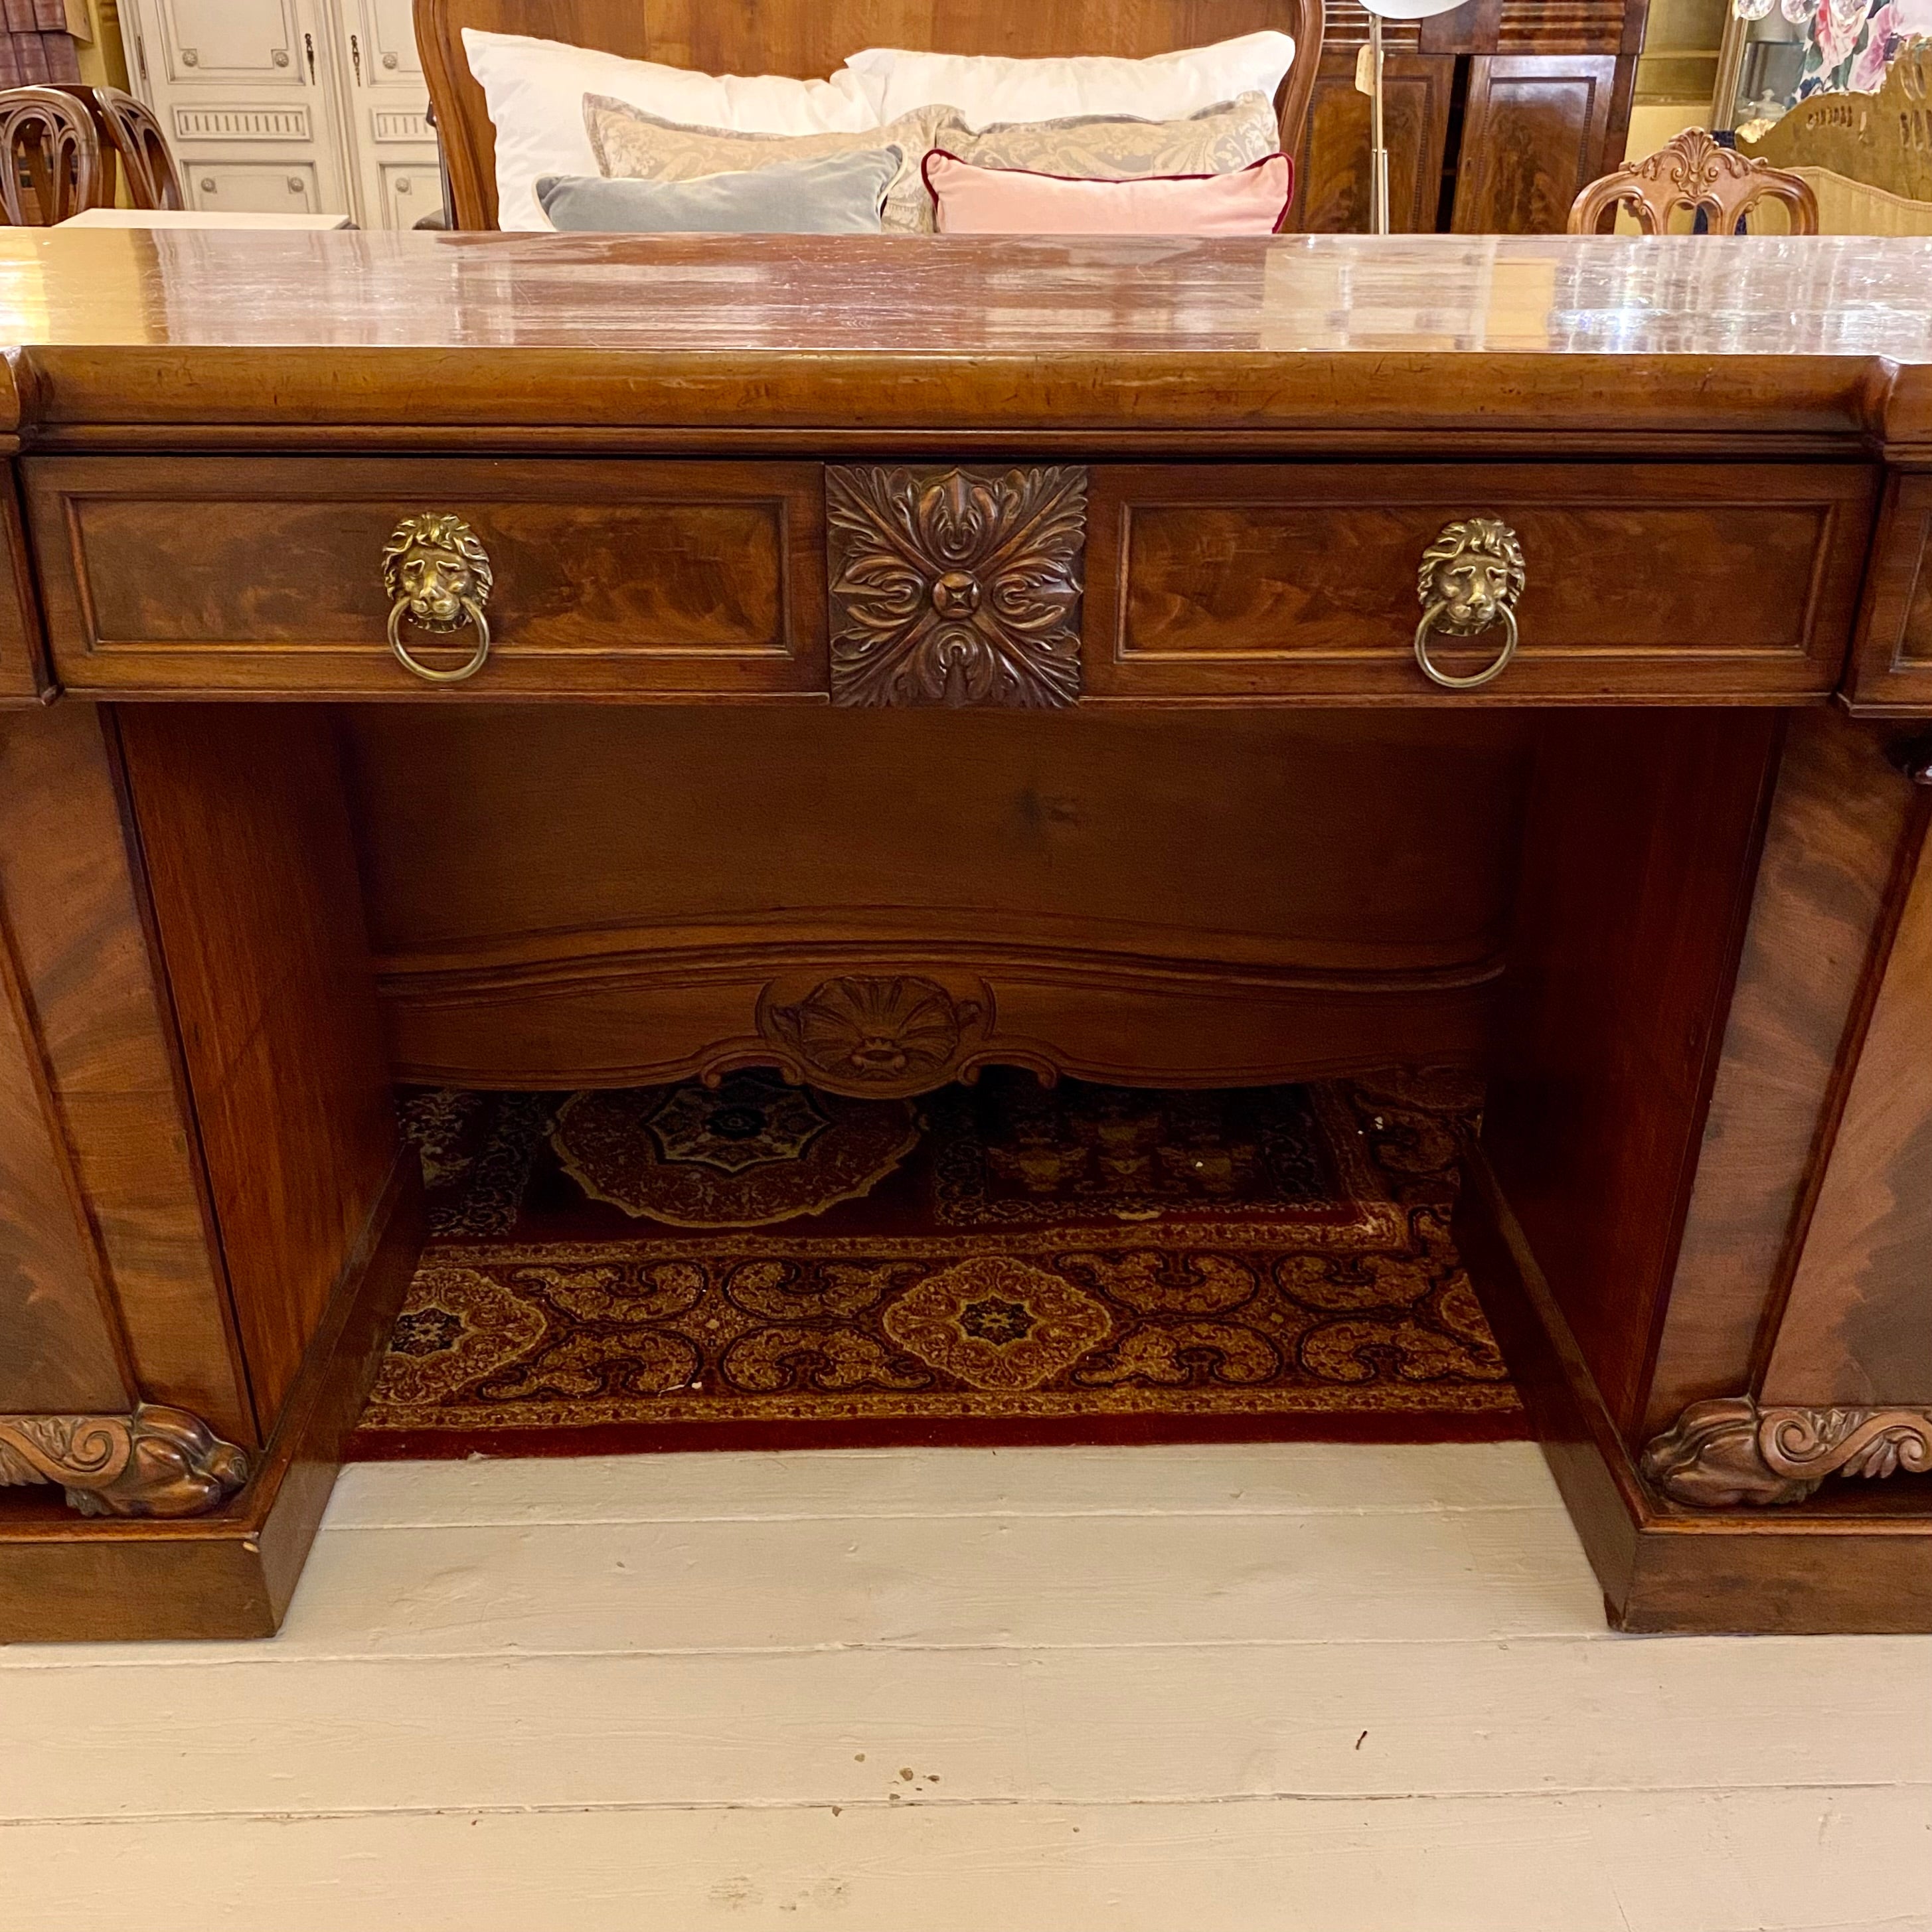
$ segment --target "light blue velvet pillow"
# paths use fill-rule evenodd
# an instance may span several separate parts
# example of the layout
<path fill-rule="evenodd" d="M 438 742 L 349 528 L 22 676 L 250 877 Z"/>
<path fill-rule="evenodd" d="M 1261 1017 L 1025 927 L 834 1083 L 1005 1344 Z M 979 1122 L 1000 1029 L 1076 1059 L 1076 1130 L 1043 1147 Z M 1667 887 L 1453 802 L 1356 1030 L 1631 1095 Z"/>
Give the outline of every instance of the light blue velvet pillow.
<path fill-rule="evenodd" d="M 568 232 L 759 233 L 880 233 L 884 198 L 902 163 L 901 150 L 890 146 L 672 182 L 596 177 L 547 176 L 536 182 L 538 199 L 556 230 Z"/>

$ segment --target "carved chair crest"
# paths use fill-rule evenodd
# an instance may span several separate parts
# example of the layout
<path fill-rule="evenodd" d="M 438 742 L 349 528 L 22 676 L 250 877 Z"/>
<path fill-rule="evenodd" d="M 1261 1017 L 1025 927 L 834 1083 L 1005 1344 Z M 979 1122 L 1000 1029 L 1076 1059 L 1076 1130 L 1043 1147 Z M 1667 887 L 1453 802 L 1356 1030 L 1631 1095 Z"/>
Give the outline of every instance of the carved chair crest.
<path fill-rule="evenodd" d="M 1572 234 L 1596 233 L 1620 207 L 1629 208 L 1646 236 L 1667 232 L 1672 215 L 1681 211 L 1706 212 L 1712 232 L 1727 235 L 1743 232 L 1748 216 L 1762 202 L 1775 202 L 1786 208 L 1790 232 L 1810 236 L 1819 232 L 1816 196 L 1803 178 L 1720 146 L 1705 130 L 1688 130 L 1657 152 L 1598 179 L 1583 189 L 1572 207 L 1567 226 Z"/>

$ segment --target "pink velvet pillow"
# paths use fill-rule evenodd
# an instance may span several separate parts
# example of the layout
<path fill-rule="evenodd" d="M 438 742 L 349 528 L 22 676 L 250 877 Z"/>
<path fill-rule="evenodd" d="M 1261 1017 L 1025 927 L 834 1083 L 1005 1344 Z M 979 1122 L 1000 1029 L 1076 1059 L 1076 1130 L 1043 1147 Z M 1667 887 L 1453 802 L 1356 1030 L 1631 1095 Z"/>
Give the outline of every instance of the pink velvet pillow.
<path fill-rule="evenodd" d="M 1285 222 L 1292 196 L 1293 165 L 1285 153 L 1269 156 L 1234 173 L 1091 180 L 974 165 L 941 148 L 926 155 L 923 176 L 934 202 L 936 230 L 941 234 L 1068 235 L 1264 236 L 1278 232 Z"/>

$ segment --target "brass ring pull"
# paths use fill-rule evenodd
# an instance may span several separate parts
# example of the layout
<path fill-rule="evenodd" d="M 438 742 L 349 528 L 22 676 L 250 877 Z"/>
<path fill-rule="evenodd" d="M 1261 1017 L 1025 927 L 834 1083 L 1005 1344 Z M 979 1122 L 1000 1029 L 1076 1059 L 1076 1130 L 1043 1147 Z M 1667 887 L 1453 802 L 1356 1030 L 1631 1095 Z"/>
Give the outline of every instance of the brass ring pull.
<path fill-rule="evenodd" d="M 1424 552 L 1418 580 L 1418 597 L 1424 612 L 1414 640 L 1415 658 L 1424 674 L 1437 686 L 1457 692 L 1478 688 L 1496 680 L 1514 660 L 1520 640 L 1514 607 L 1526 583 L 1526 562 L 1520 538 L 1509 525 L 1493 517 L 1472 517 L 1448 524 Z M 1501 623 L 1505 632 L 1504 648 L 1486 668 L 1469 676 L 1458 676 L 1444 670 L 1432 661 L 1429 647 L 1432 635 L 1470 639 Z"/>
<path fill-rule="evenodd" d="M 424 680 L 442 683 L 463 682 L 484 668 L 489 655 L 491 640 L 482 605 L 467 596 L 459 600 L 462 613 L 474 626 L 477 640 L 473 654 L 464 664 L 454 669 L 438 669 L 426 664 L 414 656 L 403 641 L 400 626 L 405 614 L 412 614 L 409 598 L 400 598 L 391 608 L 388 628 L 388 642 L 395 656 L 409 670 Z"/>
<path fill-rule="evenodd" d="M 1506 603 L 1496 606 L 1496 616 L 1506 629 L 1504 647 L 1492 663 L 1477 673 L 1466 676 L 1454 675 L 1439 668 L 1430 658 L 1428 646 L 1431 632 L 1450 611 L 1452 606 L 1444 602 L 1430 605 L 1418 626 L 1414 641 L 1415 656 L 1422 670 L 1435 683 L 1449 689 L 1468 690 L 1487 685 L 1500 676 L 1512 661 L 1519 645 L 1519 630 L 1513 609 Z"/>
<path fill-rule="evenodd" d="M 468 524 L 449 513 L 427 512 L 406 518 L 394 530 L 382 553 L 382 578 L 392 603 L 388 625 L 388 640 L 395 658 L 410 671 L 426 681 L 447 685 L 464 682 L 482 671 L 490 655 L 491 638 L 483 608 L 493 589 L 493 570 L 488 554 Z M 468 662 L 453 669 L 439 669 L 425 664 L 412 654 L 403 640 L 402 626 L 406 618 L 424 631 L 447 634 L 472 626 L 477 640 Z"/>

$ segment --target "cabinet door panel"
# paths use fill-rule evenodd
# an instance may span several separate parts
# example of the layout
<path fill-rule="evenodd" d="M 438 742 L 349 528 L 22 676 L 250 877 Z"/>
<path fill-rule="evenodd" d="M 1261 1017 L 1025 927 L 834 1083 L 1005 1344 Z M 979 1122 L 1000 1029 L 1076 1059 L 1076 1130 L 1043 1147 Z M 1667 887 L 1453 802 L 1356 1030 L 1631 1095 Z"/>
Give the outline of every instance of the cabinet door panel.
<path fill-rule="evenodd" d="M 366 77 L 371 84 L 410 84 L 421 88 L 423 77 L 409 0 L 357 0 L 356 9 L 362 20 L 369 62 Z"/>
<path fill-rule="evenodd" d="M 422 217 L 434 213 L 442 204 L 440 171 L 434 165 L 382 164 L 380 167 L 383 219 L 386 226 L 397 229 L 413 228 Z"/>
<path fill-rule="evenodd" d="M 208 162 L 191 164 L 187 170 L 188 198 L 192 206 L 211 211 L 284 214 L 316 213 L 322 211 L 316 166 L 305 161 L 255 163 Z"/>
<path fill-rule="evenodd" d="M 302 83 L 302 30 L 292 0 L 159 0 L 170 77 L 176 81 L 235 80 L 297 86 Z"/>
<path fill-rule="evenodd" d="M 1354 86 L 1354 56 L 1351 51 L 1324 54 L 1297 164 L 1297 197 L 1292 224 L 1310 232 L 1370 232 L 1372 224 L 1370 154 L 1370 103 Z M 1393 52 L 1386 57 L 1384 70 L 1390 167 L 1391 227 L 1398 232 L 1430 232 L 1436 227 L 1454 68 L 1454 60 Z"/>
<path fill-rule="evenodd" d="M 1618 63 L 1616 55 L 1484 56 L 1473 62 L 1453 224 L 1457 232 L 1554 233 L 1563 232 L 1570 205 L 1583 186 L 1604 171 Z"/>

